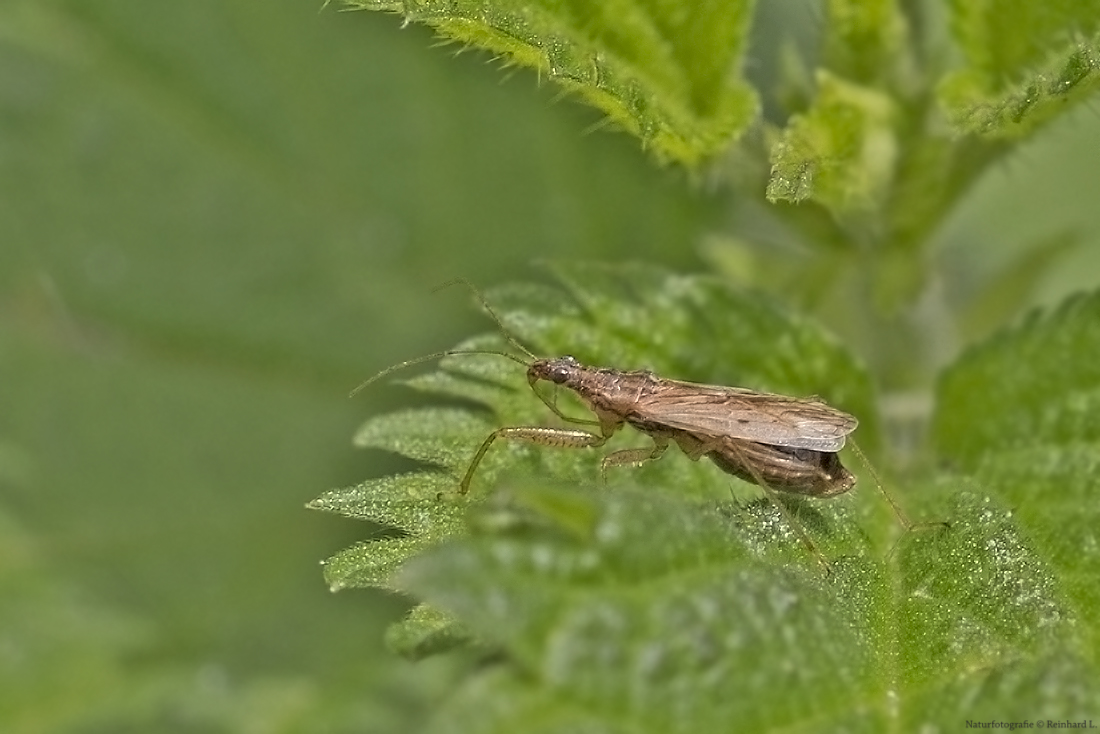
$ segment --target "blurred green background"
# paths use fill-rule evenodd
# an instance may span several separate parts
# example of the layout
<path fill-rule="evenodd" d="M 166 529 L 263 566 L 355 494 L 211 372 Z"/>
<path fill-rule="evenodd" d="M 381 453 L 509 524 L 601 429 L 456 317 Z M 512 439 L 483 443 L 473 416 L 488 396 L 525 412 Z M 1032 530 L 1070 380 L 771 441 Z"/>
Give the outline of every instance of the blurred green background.
<path fill-rule="evenodd" d="M 406 390 L 380 385 L 349 401 L 346 393 L 361 379 L 398 360 L 443 348 L 487 325 L 458 291 L 431 295 L 432 286 L 461 274 L 483 285 L 539 275 L 529 267 L 537 258 L 640 259 L 691 271 L 706 267 L 700 244 L 711 234 L 742 228 L 731 193 L 673 169 L 660 169 L 625 135 L 589 131 L 600 118 L 524 72 L 509 72 L 477 52 L 462 54 L 396 17 L 322 9 L 319 2 L 215 0 L 153 5 L 132 0 L 5 0 L 0 5 L 0 732 L 111 731 L 412 731 L 451 684 L 459 666 L 440 659 L 414 665 L 391 656 L 381 644 L 384 627 L 407 607 L 403 600 L 368 592 L 328 593 L 317 562 L 373 531 L 362 525 L 302 509 L 313 496 L 399 467 L 392 457 L 352 450 L 349 437 L 366 415 L 417 399 Z M 1050 301 L 1099 279 L 1100 115 L 1086 107 L 1056 124 L 983 181 L 939 237 L 939 249 L 964 283 L 998 268 L 1039 238 L 1066 229 L 1080 233 L 1080 245 L 1045 278 L 1035 300 Z"/>

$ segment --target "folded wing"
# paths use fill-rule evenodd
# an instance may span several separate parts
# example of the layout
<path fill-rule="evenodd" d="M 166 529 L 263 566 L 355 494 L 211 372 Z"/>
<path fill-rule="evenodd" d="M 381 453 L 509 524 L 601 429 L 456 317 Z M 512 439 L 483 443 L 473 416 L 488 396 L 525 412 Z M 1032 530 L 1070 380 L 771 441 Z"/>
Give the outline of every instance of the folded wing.
<path fill-rule="evenodd" d="M 786 447 L 836 452 L 844 446 L 846 437 L 857 427 L 857 419 L 818 400 L 810 398 L 795 398 L 744 389 L 665 380 L 661 389 L 641 398 L 635 405 L 635 412 L 644 419 L 694 433 L 717 436 L 723 436 Z"/>

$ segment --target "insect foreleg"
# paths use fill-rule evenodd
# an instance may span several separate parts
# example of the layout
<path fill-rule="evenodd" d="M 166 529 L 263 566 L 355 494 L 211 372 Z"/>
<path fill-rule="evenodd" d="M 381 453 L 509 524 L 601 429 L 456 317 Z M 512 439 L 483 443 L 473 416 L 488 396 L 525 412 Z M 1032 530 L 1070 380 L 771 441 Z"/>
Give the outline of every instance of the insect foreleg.
<path fill-rule="evenodd" d="M 538 380 L 528 380 L 532 390 L 547 407 L 559 418 L 567 422 L 584 425 L 601 425 L 600 421 L 596 420 L 576 418 L 564 414 L 558 406 L 556 401 L 557 391 L 554 391 L 554 398 L 549 398 L 536 387 Z"/>
<path fill-rule="evenodd" d="M 544 446 L 570 448 L 585 448 L 602 446 L 608 439 L 609 435 L 598 435 L 584 431 L 542 427 L 505 427 L 496 430 L 485 439 L 474 456 L 460 485 L 460 494 L 466 494 L 476 470 L 489 448 L 498 438 L 510 441 L 520 441 Z"/>

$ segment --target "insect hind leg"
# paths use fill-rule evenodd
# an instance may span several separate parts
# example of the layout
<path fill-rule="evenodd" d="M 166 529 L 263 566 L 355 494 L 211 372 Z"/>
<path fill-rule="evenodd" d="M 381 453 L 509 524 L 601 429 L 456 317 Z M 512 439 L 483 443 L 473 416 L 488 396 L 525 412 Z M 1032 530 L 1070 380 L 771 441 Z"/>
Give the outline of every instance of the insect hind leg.
<path fill-rule="evenodd" d="M 737 457 L 739 466 L 745 470 L 761 488 L 768 500 L 778 511 L 786 523 L 799 537 L 803 544 L 823 568 L 827 576 L 832 574 L 832 566 L 809 535 L 805 528 L 788 509 L 778 497 L 778 490 L 773 488 L 741 450 L 734 445 L 727 445 L 726 450 L 734 453 Z"/>

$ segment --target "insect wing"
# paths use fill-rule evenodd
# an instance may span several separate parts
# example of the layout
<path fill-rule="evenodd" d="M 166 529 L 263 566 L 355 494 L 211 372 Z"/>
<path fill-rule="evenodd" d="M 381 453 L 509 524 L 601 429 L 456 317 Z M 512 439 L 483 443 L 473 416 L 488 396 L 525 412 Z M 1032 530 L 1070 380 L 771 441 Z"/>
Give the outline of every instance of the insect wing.
<path fill-rule="evenodd" d="M 640 398 L 635 407 L 638 414 L 648 420 L 693 433 L 722 436 L 785 447 L 807 449 L 824 452 L 835 452 L 844 447 L 846 436 L 854 430 L 858 422 L 856 418 L 817 400 L 795 398 L 738 388 L 663 380 L 660 389 Z"/>

